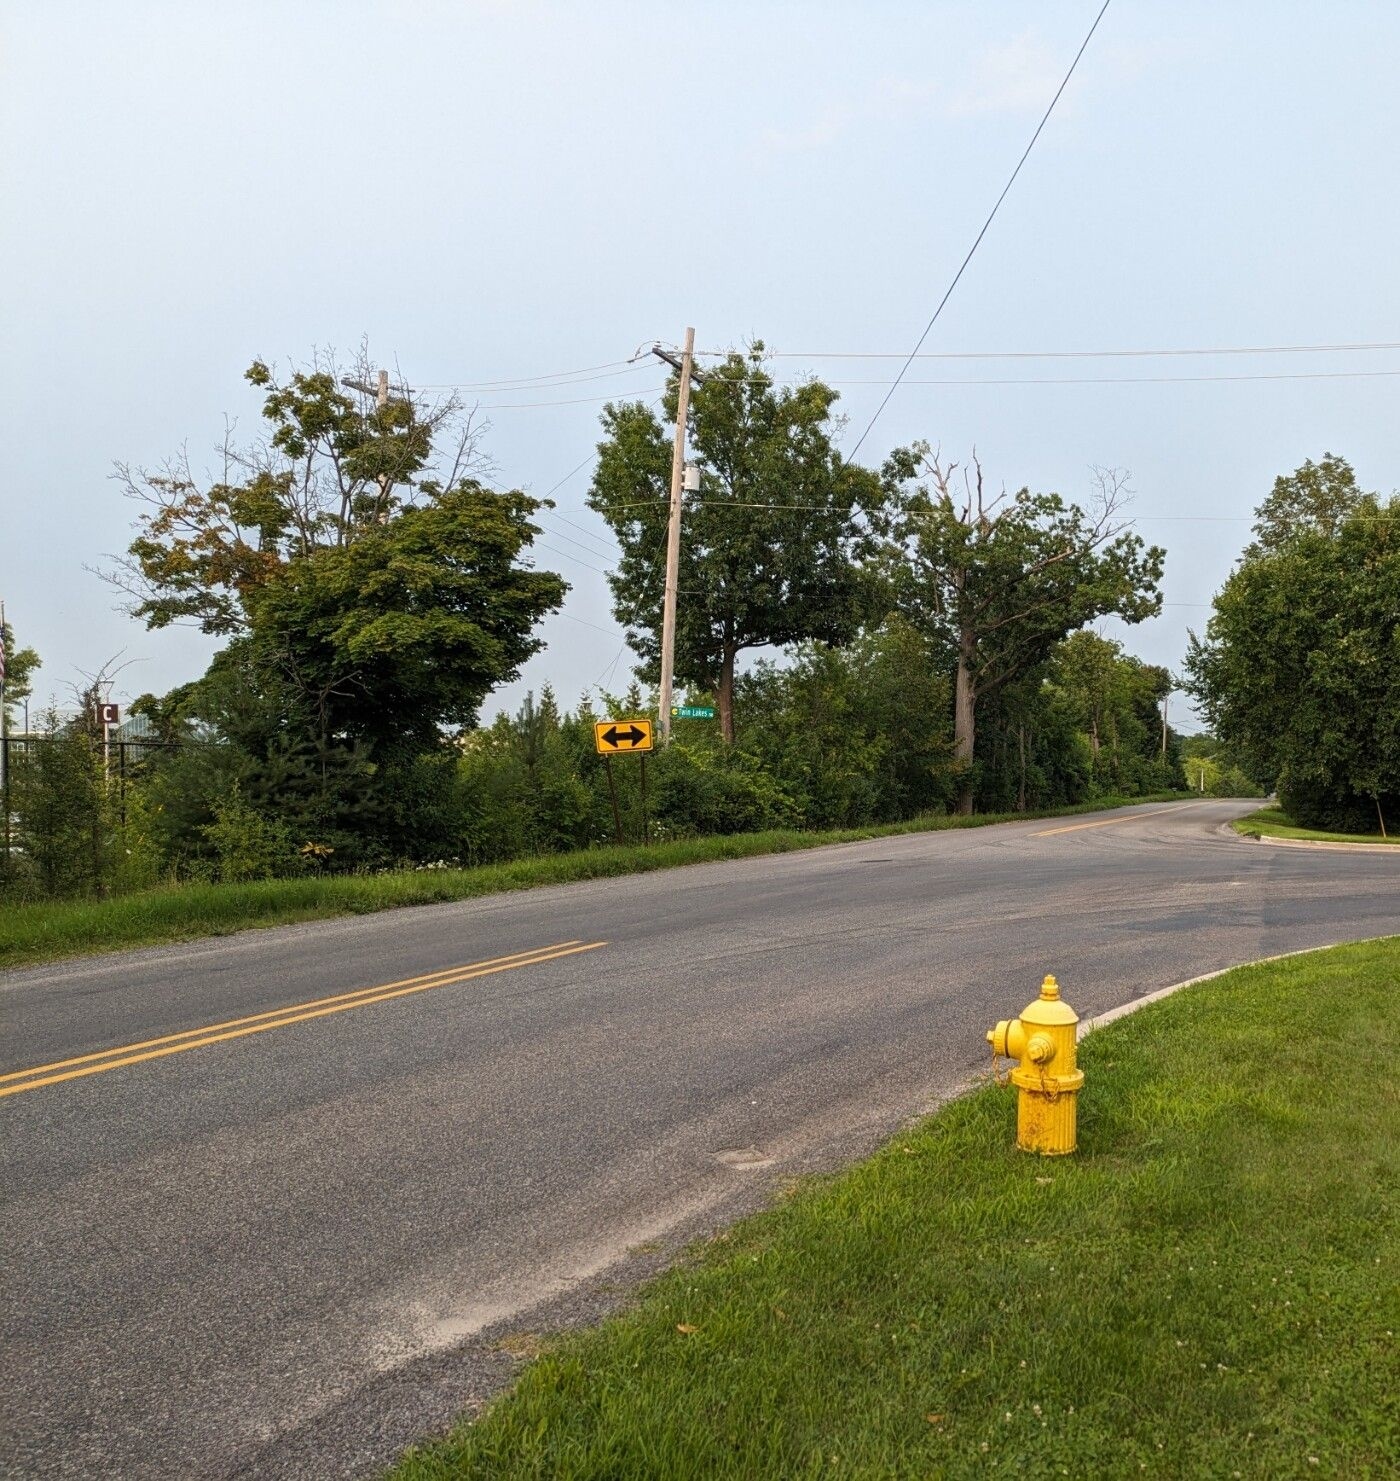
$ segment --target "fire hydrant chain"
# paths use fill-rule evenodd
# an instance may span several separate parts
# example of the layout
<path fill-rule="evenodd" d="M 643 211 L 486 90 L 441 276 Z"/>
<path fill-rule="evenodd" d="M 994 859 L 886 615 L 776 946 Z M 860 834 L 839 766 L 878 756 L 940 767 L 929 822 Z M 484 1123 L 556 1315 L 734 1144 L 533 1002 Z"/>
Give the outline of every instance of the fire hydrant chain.
<path fill-rule="evenodd" d="M 1038 999 L 1027 1007 L 1018 1019 L 1001 1021 L 986 1034 L 993 1051 L 993 1074 L 998 1084 L 1012 1083 L 1018 1090 L 1018 1146 L 1045 1155 L 1064 1155 L 1077 1150 L 1077 1095 L 1085 1077 L 1077 1065 L 1076 1028 L 1079 1016 L 1060 999 L 1058 983 L 1053 976 L 1045 977 Z M 1002 1055 L 1018 1061 L 1005 1080 L 999 1071 L 998 1060 Z"/>
<path fill-rule="evenodd" d="M 991 1066 L 993 1079 L 998 1086 L 1003 1087 L 1011 1085 L 1011 1069 L 1009 1065 L 1004 1073 L 999 1066 L 1001 1057 L 997 1050 L 993 1047 L 991 1059 Z"/>

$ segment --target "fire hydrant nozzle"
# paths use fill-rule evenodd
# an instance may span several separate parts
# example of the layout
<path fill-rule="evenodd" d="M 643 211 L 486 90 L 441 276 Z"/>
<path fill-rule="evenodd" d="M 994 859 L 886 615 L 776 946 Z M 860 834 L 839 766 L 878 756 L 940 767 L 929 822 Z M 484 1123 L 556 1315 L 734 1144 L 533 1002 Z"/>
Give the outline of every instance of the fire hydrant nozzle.
<path fill-rule="evenodd" d="M 1046 1064 L 1054 1057 L 1056 1050 L 1055 1042 L 1046 1034 L 1039 1033 L 1031 1037 L 1026 1047 L 1025 1057 L 1038 1064 Z"/>
<path fill-rule="evenodd" d="M 1018 1019 L 1000 1021 L 986 1036 L 996 1057 L 1006 1056 L 1019 1061 L 1009 1078 L 1018 1089 L 1018 1146 L 1045 1155 L 1063 1155 L 1077 1150 L 1077 1094 L 1085 1079 L 1076 1062 L 1076 1027 L 1079 1016 L 1061 1000 L 1058 983 L 1053 976 L 1045 977 L 1038 999 L 1027 1007 Z"/>

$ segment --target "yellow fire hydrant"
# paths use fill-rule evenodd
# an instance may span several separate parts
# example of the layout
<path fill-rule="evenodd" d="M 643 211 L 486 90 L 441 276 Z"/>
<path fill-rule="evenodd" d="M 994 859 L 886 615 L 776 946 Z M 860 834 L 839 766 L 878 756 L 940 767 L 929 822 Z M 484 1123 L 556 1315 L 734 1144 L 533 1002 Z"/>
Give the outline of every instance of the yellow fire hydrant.
<path fill-rule="evenodd" d="M 1085 1077 L 1076 1062 L 1076 1027 L 1079 1017 L 1062 999 L 1055 976 L 1045 976 L 1038 999 L 1027 1006 L 1018 1019 L 1000 1021 L 986 1036 L 996 1056 L 1006 1056 L 1020 1061 L 1010 1074 L 1010 1082 L 1018 1088 L 1018 1147 L 1049 1156 L 1073 1153 L 1077 1146 L 1077 1096 Z"/>

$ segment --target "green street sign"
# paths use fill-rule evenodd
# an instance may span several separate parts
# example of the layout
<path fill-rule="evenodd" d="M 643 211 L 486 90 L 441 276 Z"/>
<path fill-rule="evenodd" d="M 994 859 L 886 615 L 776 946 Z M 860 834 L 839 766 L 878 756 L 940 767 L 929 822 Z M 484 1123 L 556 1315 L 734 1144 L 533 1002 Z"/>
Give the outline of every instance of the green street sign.
<path fill-rule="evenodd" d="M 682 706 L 672 706 L 671 713 L 673 718 L 692 719 L 714 719 L 716 710 L 711 706 L 684 705 Z"/>

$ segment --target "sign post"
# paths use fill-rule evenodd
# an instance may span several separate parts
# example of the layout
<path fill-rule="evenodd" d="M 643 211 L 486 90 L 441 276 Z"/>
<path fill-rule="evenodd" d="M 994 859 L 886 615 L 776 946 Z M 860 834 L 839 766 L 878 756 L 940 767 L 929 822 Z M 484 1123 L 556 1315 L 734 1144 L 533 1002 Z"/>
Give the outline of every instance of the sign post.
<path fill-rule="evenodd" d="M 611 755 L 605 754 L 604 760 L 615 824 L 615 841 L 620 847 L 624 841 L 618 801 L 614 778 L 611 767 Z"/>
<path fill-rule="evenodd" d="M 101 703 L 97 706 L 99 719 L 102 727 L 104 776 L 110 782 L 110 729 L 120 723 L 120 707 L 114 703 Z"/>

